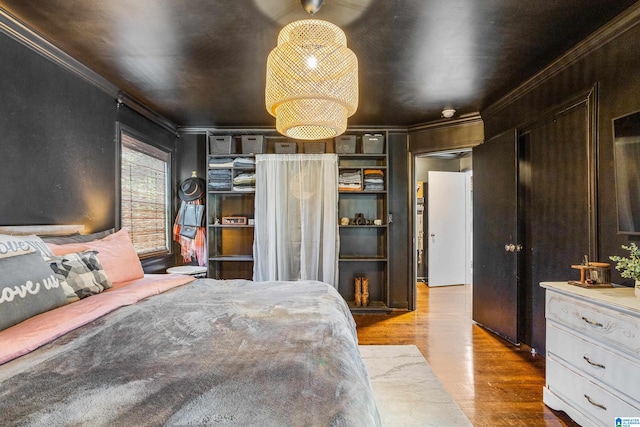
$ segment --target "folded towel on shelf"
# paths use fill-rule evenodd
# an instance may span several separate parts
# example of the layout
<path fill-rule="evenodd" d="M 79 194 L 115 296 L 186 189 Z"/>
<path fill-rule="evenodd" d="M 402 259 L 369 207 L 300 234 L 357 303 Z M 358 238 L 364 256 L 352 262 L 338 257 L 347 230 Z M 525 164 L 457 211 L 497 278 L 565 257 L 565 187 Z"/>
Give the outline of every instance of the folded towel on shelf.
<path fill-rule="evenodd" d="M 361 174 L 359 170 L 344 170 L 339 173 L 338 180 L 338 187 L 339 191 L 362 191 L 362 178 Z"/>
<path fill-rule="evenodd" d="M 344 171 L 339 174 L 339 181 L 361 181 L 361 175 L 359 171 Z"/>
<path fill-rule="evenodd" d="M 365 169 L 364 172 L 364 191 L 384 191 L 384 171 L 377 169 Z"/>
<path fill-rule="evenodd" d="M 232 167 L 234 164 L 234 159 L 229 157 L 209 157 L 209 167 L 215 168 L 216 167 Z"/>
<path fill-rule="evenodd" d="M 233 185 L 235 186 L 239 186 L 247 185 L 254 186 L 255 184 L 255 173 L 243 173 L 236 175 L 233 179 Z"/>
<path fill-rule="evenodd" d="M 222 169 L 218 170 L 213 169 L 208 171 L 208 176 L 209 180 L 225 180 L 230 181 L 231 179 L 231 170 L 226 169 Z"/>
<path fill-rule="evenodd" d="M 242 192 L 250 192 L 255 191 L 255 186 L 233 186 L 233 191 Z"/>
<path fill-rule="evenodd" d="M 360 185 L 352 184 L 348 184 L 346 185 L 339 185 L 339 191 L 362 191 L 362 186 Z"/>
<path fill-rule="evenodd" d="M 207 172 L 208 176 L 208 186 L 209 190 L 220 191 L 231 190 L 232 184 L 232 179 L 231 170 L 227 169 L 212 169 Z"/>
<path fill-rule="evenodd" d="M 253 158 L 239 157 L 233 160 L 233 166 L 236 167 L 254 167 L 255 165 L 255 159 Z"/>

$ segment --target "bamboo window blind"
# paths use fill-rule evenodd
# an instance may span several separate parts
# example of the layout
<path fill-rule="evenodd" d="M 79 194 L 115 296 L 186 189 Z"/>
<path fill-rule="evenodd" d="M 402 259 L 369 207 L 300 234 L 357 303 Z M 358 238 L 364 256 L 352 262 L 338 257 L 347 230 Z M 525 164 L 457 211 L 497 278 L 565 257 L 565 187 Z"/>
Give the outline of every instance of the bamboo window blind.
<path fill-rule="evenodd" d="M 137 253 L 142 256 L 168 252 L 169 248 L 168 194 L 170 153 L 165 152 L 122 132 L 121 137 L 121 225 L 128 230 Z"/>

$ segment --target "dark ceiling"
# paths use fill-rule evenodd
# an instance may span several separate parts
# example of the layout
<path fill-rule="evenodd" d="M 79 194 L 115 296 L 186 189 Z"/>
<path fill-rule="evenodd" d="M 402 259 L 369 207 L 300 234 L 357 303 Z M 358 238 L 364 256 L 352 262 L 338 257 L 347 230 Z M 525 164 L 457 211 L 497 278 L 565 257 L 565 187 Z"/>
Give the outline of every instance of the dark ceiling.
<path fill-rule="evenodd" d="M 457 110 L 456 116 L 479 112 L 635 2 L 630 0 L 326 0 L 323 7 L 314 17 L 338 24 L 346 33 L 349 47 L 359 59 L 360 99 L 358 111 L 349 121 L 350 125 L 411 126 L 440 119 L 442 108 L 451 107 Z M 180 126 L 274 126 L 274 120 L 266 111 L 264 105 L 265 68 L 267 55 L 275 46 L 279 30 L 288 22 L 308 17 L 298 0 L 0 0 L 3 9 L 26 24 L 61 49 L 148 107 Z"/>

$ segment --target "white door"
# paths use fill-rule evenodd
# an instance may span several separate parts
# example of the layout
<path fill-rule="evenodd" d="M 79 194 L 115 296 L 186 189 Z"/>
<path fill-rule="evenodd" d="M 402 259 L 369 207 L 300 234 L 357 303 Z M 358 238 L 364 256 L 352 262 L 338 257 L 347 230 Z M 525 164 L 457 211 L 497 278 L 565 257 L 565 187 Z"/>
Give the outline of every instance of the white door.
<path fill-rule="evenodd" d="M 439 286 L 464 284 L 466 280 L 467 238 L 467 223 L 466 219 L 467 207 L 467 177 L 465 173 L 451 172 L 429 171 L 428 179 L 428 286 Z"/>

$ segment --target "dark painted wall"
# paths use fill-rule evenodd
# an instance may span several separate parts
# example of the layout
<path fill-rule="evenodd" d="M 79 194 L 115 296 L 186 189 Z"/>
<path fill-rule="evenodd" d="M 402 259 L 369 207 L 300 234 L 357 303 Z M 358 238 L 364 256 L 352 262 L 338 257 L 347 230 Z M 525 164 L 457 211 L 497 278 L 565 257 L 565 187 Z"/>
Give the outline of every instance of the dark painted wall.
<path fill-rule="evenodd" d="M 2 99 L 0 106 L 0 210 L 0 225 L 64 224 L 84 224 L 87 232 L 103 230 L 116 226 L 116 121 L 120 122 L 148 137 L 153 144 L 175 151 L 175 136 L 124 105 L 118 105 L 115 99 L 96 87 L 3 34 L 0 35 L 0 92 Z"/>
<path fill-rule="evenodd" d="M 192 171 L 196 171 L 198 177 L 206 179 L 206 134 L 182 134 L 178 140 L 177 145 L 178 156 L 177 157 L 177 169 L 176 174 L 178 184 L 191 176 Z"/>
<path fill-rule="evenodd" d="M 577 94 L 588 90 L 594 86 L 598 86 L 596 135 L 597 153 L 597 199 L 598 221 L 597 237 L 599 242 L 598 259 L 607 262 L 610 255 L 623 254 L 619 246 L 638 239 L 631 236 L 617 234 L 617 227 L 614 170 L 613 155 L 612 119 L 640 109 L 640 25 L 636 25 L 605 45 L 592 51 L 589 55 L 566 68 L 534 87 L 521 97 L 488 116 L 484 116 L 486 140 L 509 129 L 520 128 L 535 121 L 552 107 Z M 619 284 L 622 280 L 614 269 L 612 278 Z M 571 158 L 566 160 L 567 167 L 578 166 L 572 164 Z"/>
<path fill-rule="evenodd" d="M 55 64 L 2 34 L 0 40 L 0 91 L 2 98 L 0 105 L 0 140 L 0 224 L 9 225 L 81 223 L 90 231 L 114 227 L 115 168 L 115 122 L 117 115 L 116 102 L 98 89 L 63 70 Z"/>
<path fill-rule="evenodd" d="M 597 257 L 599 261 L 609 262 L 609 256 L 623 253 L 619 246 L 639 238 L 617 233 L 615 188 L 612 129 L 612 118 L 640 110 L 640 24 L 637 20 L 613 38 L 596 48 L 591 47 L 588 53 L 572 60 L 568 56 L 550 67 L 545 79 L 535 78 L 501 102 L 488 108 L 481 113 L 485 124 L 485 139 L 491 143 L 490 139 L 504 132 L 521 131 L 548 117 L 549 112 L 556 110 L 567 101 L 596 87 L 594 99 L 595 116 L 596 172 L 595 182 L 597 187 L 596 208 L 597 212 L 595 236 L 598 244 Z M 531 323 L 533 342 L 525 342 L 538 349 L 544 349 L 544 300 L 533 298 L 534 318 Z M 578 279 L 577 272 L 571 269 L 570 265 L 581 260 L 563 260 L 561 248 L 576 244 L 570 237 L 560 233 L 555 237 L 557 251 L 550 247 L 552 259 L 558 260 L 566 270 L 565 279 Z M 556 169 L 559 175 L 585 172 L 585 165 L 577 163 L 575 158 L 567 158 L 562 160 L 562 169 Z M 550 137 L 544 138 L 537 143 L 548 146 L 563 142 Z M 621 279 L 617 271 L 613 270 L 612 278 L 615 283 L 632 284 L 627 280 Z M 547 278 L 542 273 L 542 280 L 559 280 L 556 276 Z M 585 188 L 574 188 L 576 194 L 584 193 Z M 537 286 L 537 282 L 523 285 Z M 490 306 L 493 301 L 483 301 Z M 584 139 L 575 143 L 585 144 Z M 573 218 L 565 218 L 569 223 Z M 559 64 L 570 64 L 563 67 Z M 588 215 L 588 211 L 580 214 Z"/>

